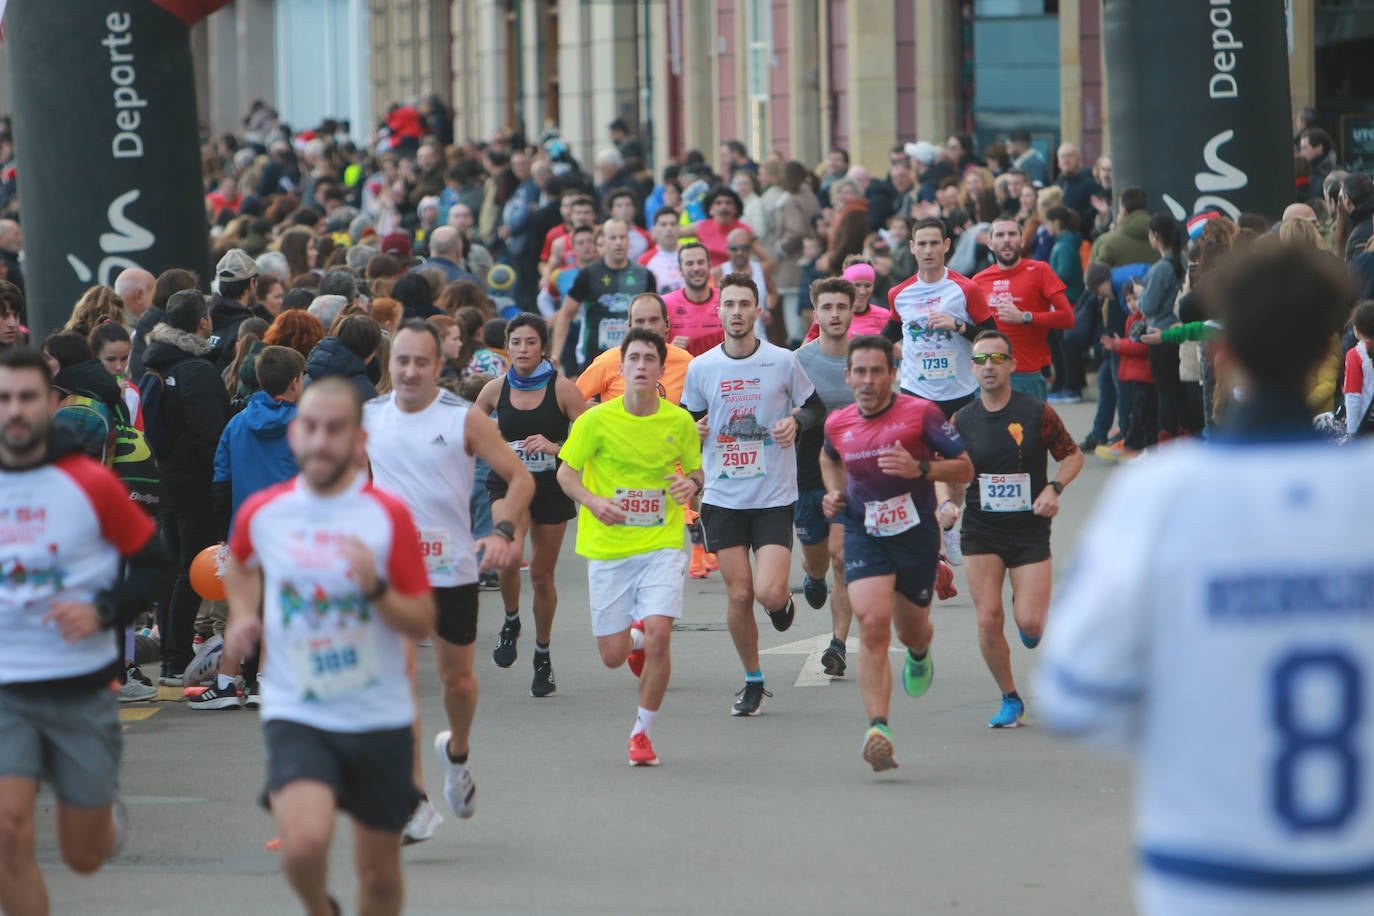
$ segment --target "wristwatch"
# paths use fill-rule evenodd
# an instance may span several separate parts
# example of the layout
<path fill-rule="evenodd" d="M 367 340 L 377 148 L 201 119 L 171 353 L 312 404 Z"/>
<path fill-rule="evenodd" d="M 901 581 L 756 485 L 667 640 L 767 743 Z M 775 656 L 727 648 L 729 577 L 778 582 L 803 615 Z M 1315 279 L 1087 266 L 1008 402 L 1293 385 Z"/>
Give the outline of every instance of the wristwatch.
<path fill-rule="evenodd" d="M 967 331 L 967 324 L 960 319 L 956 324 L 956 331 L 961 336 L 965 336 Z"/>
<path fill-rule="evenodd" d="M 1030 311 L 1023 311 L 1022 316 L 1022 323 L 1028 324 L 1032 323 L 1033 319 L 1033 313 Z"/>
<path fill-rule="evenodd" d="M 1062 494 L 1066 486 L 1061 482 L 1057 480 L 1050 480 L 1048 485 L 1054 489 L 1057 494 Z"/>
<path fill-rule="evenodd" d="M 514 541 L 515 537 L 515 524 L 507 518 L 493 524 L 493 531 L 509 541 Z"/>
<path fill-rule="evenodd" d="M 389 588 L 389 583 L 383 578 L 379 577 L 373 589 L 368 593 L 364 595 L 366 601 L 373 602 L 379 599 L 386 593 Z"/>
<path fill-rule="evenodd" d="M 931 470 L 931 464 L 929 460 L 922 459 L 918 463 L 918 467 L 921 477 L 924 478 L 928 476 Z"/>

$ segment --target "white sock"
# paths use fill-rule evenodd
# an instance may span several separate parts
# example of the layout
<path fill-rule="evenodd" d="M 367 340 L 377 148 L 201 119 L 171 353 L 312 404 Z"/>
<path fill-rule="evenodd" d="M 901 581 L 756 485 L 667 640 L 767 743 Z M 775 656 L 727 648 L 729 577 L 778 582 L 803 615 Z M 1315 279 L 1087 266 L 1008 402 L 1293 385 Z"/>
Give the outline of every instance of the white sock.
<path fill-rule="evenodd" d="M 636 651 L 643 650 L 645 645 L 645 634 L 643 630 L 633 627 L 630 631 L 632 642 L 632 649 Z"/>
<path fill-rule="evenodd" d="M 641 733 L 649 734 L 652 726 L 653 721 L 657 714 L 657 711 L 651 711 L 639 706 L 638 710 L 636 723 L 632 732 L 631 737 Z"/>
<path fill-rule="evenodd" d="M 233 677 L 222 674 L 217 674 L 217 686 L 220 691 L 227 691 L 233 687 L 236 679 Z"/>

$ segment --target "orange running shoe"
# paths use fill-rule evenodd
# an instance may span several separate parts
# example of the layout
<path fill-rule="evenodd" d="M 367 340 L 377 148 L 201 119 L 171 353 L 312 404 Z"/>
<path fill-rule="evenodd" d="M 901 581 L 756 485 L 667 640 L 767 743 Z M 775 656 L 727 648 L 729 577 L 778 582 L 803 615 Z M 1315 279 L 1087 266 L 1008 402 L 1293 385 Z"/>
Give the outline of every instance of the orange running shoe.
<path fill-rule="evenodd" d="M 935 587 L 937 595 L 941 600 L 949 600 L 958 596 L 958 591 L 954 583 L 953 569 L 943 557 L 938 562 Z"/>
<path fill-rule="evenodd" d="M 689 568 L 689 575 L 693 578 L 702 579 L 710 575 L 705 563 L 707 555 L 703 546 L 693 544 L 692 549 L 691 558 Z"/>
<path fill-rule="evenodd" d="M 707 552 L 705 555 L 705 567 L 708 573 L 713 572 L 718 570 L 717 555 L 713 552 Z"/>
<path fill-rule="evenodd" d="M 660 763 L 654 751 L 649 736 L 645 733 L 641 732 L 632 736 L 628 741 L 629 761 L 631 766 L 656 766 Z"/>
<path fill-rule="evenodd" d="M 627 665 L 635 677 L 640 677 L 645 664 L 645 652 L 643 648 L 632 650 L 627 657 Z M 645 629 L 642 621 L 635 621 L 630 628 L 632 631 L 637 630 L 643 633 Z"/>

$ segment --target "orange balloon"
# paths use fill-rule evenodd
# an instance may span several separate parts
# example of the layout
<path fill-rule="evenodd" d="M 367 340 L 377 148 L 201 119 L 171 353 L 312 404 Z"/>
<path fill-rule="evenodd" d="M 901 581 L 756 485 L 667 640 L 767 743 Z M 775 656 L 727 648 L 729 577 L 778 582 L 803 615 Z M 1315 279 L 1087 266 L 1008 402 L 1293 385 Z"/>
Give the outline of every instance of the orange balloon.
<path fill-rule="evenodd" d="M 228 550 L 222 543 L 205 548 L 194 559 L 190 568 L 190 580 L 193 590 L 204 600 L 223 600 L 227 597 L 222 579 L 220 553 Z"/>

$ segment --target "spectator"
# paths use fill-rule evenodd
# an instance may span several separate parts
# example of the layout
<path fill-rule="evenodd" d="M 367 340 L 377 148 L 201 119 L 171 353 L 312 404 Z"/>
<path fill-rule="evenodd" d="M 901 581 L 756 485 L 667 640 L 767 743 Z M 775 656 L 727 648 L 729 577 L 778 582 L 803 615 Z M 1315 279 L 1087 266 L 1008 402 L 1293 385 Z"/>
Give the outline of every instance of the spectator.
<path fill-rule="evenodd" d="M 377 388 L 368 375 L 367 366 L 381 346 L 382 334 L 380 325 L 368 316 L 350 315 L 341 320 L 333 336 L 326 337 L 311 351 L 306 364 L 307 384 L 324 377 L 337 376 L 343 377 L 356 387 L 365 401 L 379 396 Z"/>
<path fill-rule="evenodd" d="M 833 213 L 830 224 L 830 239 L 827 251 L 816 263 L 818 268 L 828 275 L 838 273 L 845 259 L 851 255 L 861 254 L 868 231 L 868 206 L 858 183 L 849 177 L 832 186 Z"/>
<path fill-rule="evenodd" d="M 399 276 L 391 289 L 391 297 L 401 302 L 403 309 L 403 320 L 407 321 L 416 318 L 424 319 L 443 312 L 435 306 L 428 281 L 417 272 L 412 271 Z"/>
<path fill-rule="evenodd" d="M 1336 168 L 1336 160 L 1332 138 L 1325 130 L 1319 127 L 1308 127 L 1299 134 L 1298 143 L 1298 154 L 1310 164 L 1311 170 L 1310 182 L 1313 187 L 1321 187 L 1326 179 Z"/>
<path fill-rule="evenodd" d="M 1340 202 L 1349 228 L 1344 247 L 1344 259 L 1348 263 L 1359 253 L 1365 250 L 1374 234 L 1374 184 L 1365 174 L 1353 173 L 1342 181 Z"/>
<path fill-rule="evenodd" d="M 429 239 L 429 257 L 424 266 L 440 270 L 444 274 L 447 284 L 460 280 L 469 280 L 476 281 L 474 277 L 460 266 L 462 239 L 460 231 L 449 226 L 443 226 L 434 230 Z"/>
<path fill-rule="evenodd" d="M 115 278 L 114 291 L 123 302 L 125 313 L 122 323 L 131 330 L 135 328 L 145 312 L 151 306 L 155 283 L 155 279 L 151 273 L 140 268 L 126 268 Z"/>
<path fill-rule="evenodd" d="M 1114 228 L 1100 236 L 1094 243 L 1092 251 L 1092 260 L 1113 268 L 1135 263 L 1153 264 L 1159 257 L 1159 253 L 1148 242 L 1150 215 L 1147 209 L 1148 199 L 1144 189 L 1137 187 L 1128 187 L 1121 192 L 1118 213 Z"/>
<path fill-rule="evenodd" d="M 210 339 L 212 350 L 210 358 L 221 370 L 227 367 L 234 357 L 240 325 L 249 318 L 256 316 L 270 322 L 275 317 L 257 302 L 257 264 L 243 249 L 230 249 L 215 267 L 219 290 L 211 298 L 209 306 L 213 329 Z"/>
<path fill-rule="evenodd" d="M 88 288 L 74 307 L 71 316 L 63 329 L 87 338 L 97 325 L 107 321 L 122 323 L 124 316 L 124 302 L 110 287 L 96 285 Z"/>
<path fill-rule="evenodd" d="M 174 294 L 183 290 L 196 289 L 199 284 L 199 277 L 192 271 L 173 267 L 159 275 L 155 281 L 150 305 L 131 334 L 132 348 L 129 366 L 129 377 L 136 380 L 141 378 L 145 370 L 144 358 L 149 334 L 164 319 L 166 304 Z"/>
<path fill-rule="evenodd" d="M 1012 166 L 1026 173 L 1027 178 L 1035 185 L 1043 186 L 1048 185 L 1050 172 L 1048 163 L 1042 153 L 1032 145 L 1029 132 L 1024 129 L 1013 130 L 1006 144 L 1007 152 L 1012 156 Z"/>
<path fill-rule="evenodd" d="M 1084 169 L 1081 154 L 1077 146 L 1071 143 L 1064 143 L 1059 147 L 1057 155 L 1060 173 L 1057 183 L 1063 193 L 1063 204 L 1078 213 L 1081 226 L 1091 226 L 1095 217 L 1095 209 L 1092 202 L 1093 195 L 1107 196 L 1107 192 L 1093 178 L 1092 174 Z"/>
<path fill-rule="evenodd" d="M 12 219 L 0 219 L 0 266 L 3 266 L 5 279 L 12 283 L 24 293 L 25 288 L 24 279 L 20 261 L 20 256 L 23 246 L 22 231 L 18 222 Z"/>
<path fill-rule="evenodd" d="M 270 346 L 284 346 L 297 351 L 303 358 L 308 356 L 314 348 L 325 336 L 325 329 L 319 319 L 304 310 L 288 310 L 278 317 L 264 335 L 263 342 Z"/>

